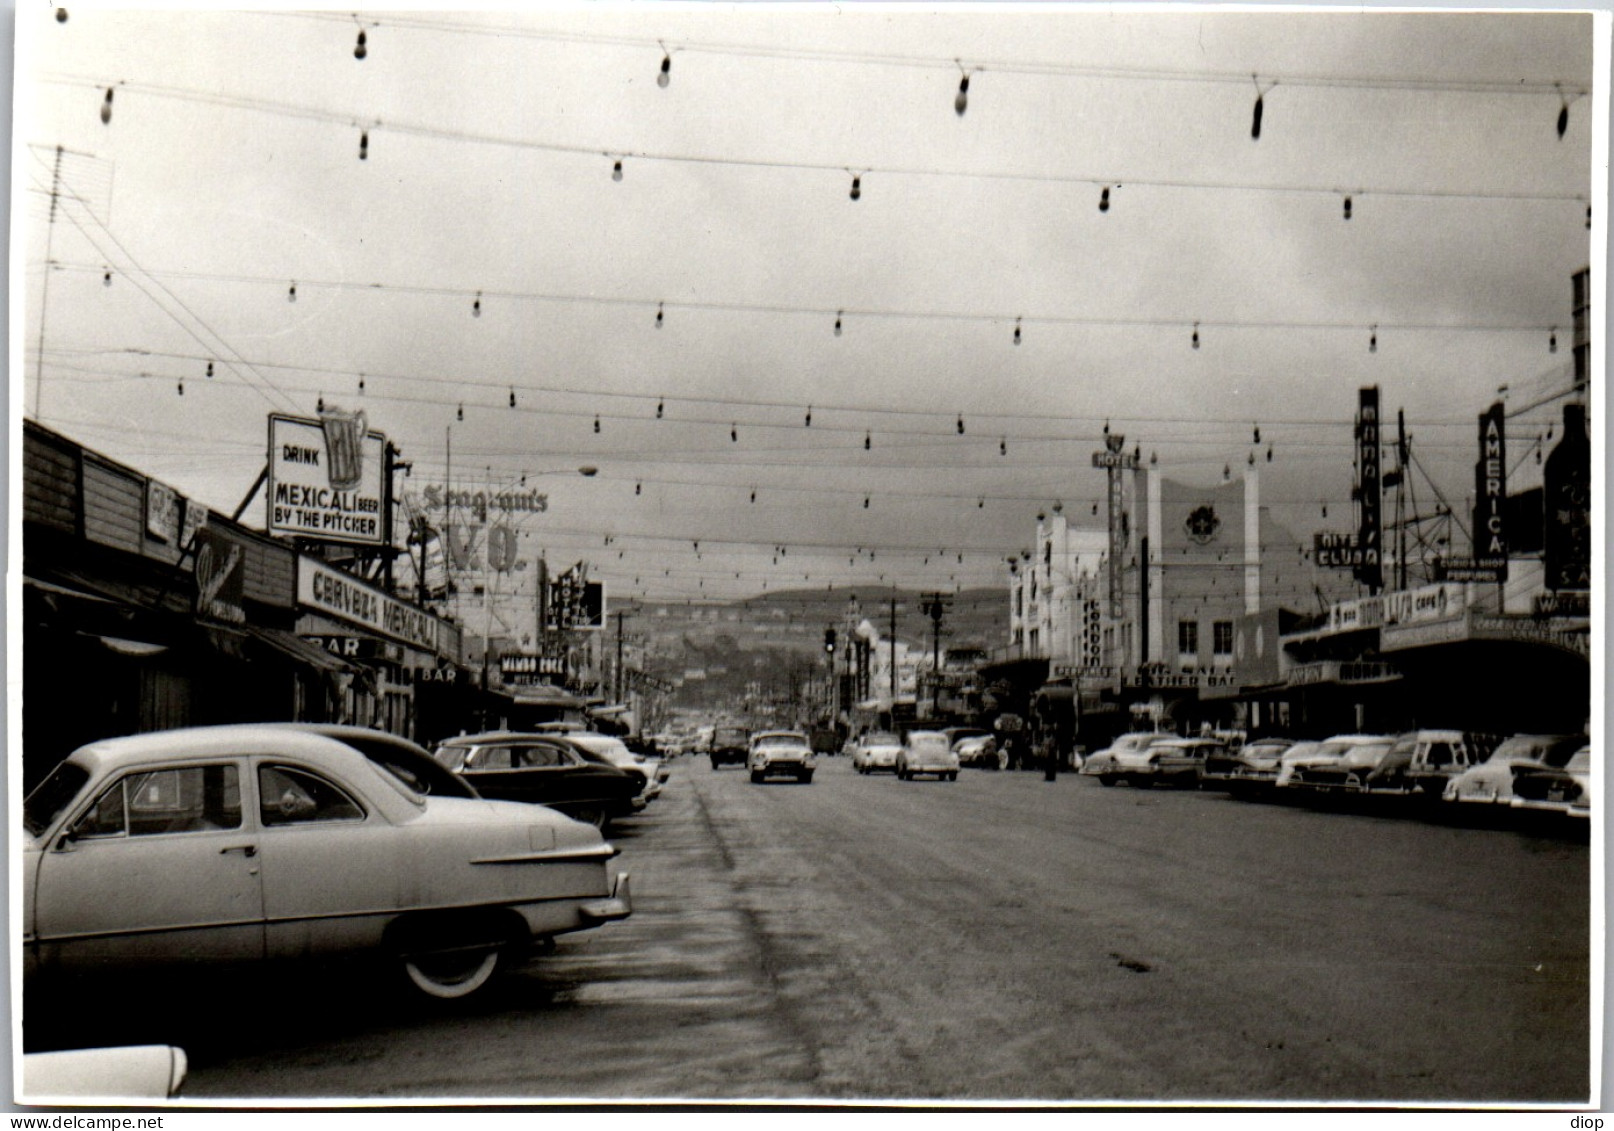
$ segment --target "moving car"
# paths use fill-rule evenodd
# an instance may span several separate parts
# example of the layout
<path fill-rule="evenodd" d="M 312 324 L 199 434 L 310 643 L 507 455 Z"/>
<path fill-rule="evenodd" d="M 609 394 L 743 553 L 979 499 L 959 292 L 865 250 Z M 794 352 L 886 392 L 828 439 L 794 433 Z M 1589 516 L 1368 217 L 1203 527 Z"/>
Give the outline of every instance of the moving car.
<path fill-rule="evenodd" d="M 989 734 L 962 738 L 954 743 L 953 750 L 958 759 L 960 766 L 970 766 L 993 770 L 1004 770 L 1007 766 L 1007 754 L 998 749 L 994 737 Z"/>
<path fill-rule="evenodd" d="M 711 767 L 714 771 L 726 764 L 745 765 L 748 757 L 751 735 L 749 728 L 734 726 L 719 726 L 714 729 L 708 750 Z"/>
<path fill-rule="evenodd" d="M 919 775 L 933 775 L 940 779 L 956 781 L 959 769 L 959 759 L 950 746 L 946 734 L 935 731 L 911 731 L 898 753 L 895 769 L 897 777 L 902 780 L 912 780 Z"/>
<path fill-rule="evenodd" d="M 579 747 L 560 736 L 498 732 L 455 737 L 438 745 L 434 756 L 445 766 L 473 785 L 479 795 L 487 798 L 543 804 L 602 830 L 614 819 L 631 815 L 644 807 L 643 781 L 612 765 L 586 759 Z"/>
<path fill-rule="evenodd" d="M 1247 795 L 1272 787 L 1278 775 L 1282 757 L 1294 744 L 1292 739 L 1281 737 L 1264 737 L 1208 755 L 1200 775 L 1200 785 L 1209 788 L 1222 788 L 1233 794 Z"/>
<path fill-rule="evenodd" d="M 752 736 L 747 762 L 752 783 L 760 783 L 770 776 L 791 776 L 803 783 L 811 782 L 816 764 L 816 756 L 806 735 L 796 731 L 764 731 Z"/>
<path fill-rule="evenodd" d="M 1201 770 L 1207 758 L 1225 753 L 1226 747 L 1221 741 L 1211 738 L 1160 738 L 1139 749 L 1121 751 L 1115 754 L 1114 770 L 1107 776 L 1115 780 L 1124 780 L 1137 787 L 1147 788 L 1156 784 L 1197 786 Z M 1101 777 L 1101 783 L 1111 784 Z"/>
<path fill-rule="evenodd" d="M 1561 768 L 1585 741 L 1581 736 L 1520 734 L 1504 739 L 1483 762 L 1466 769 L 1452 778 L 1446 785 L 1443 799 L 1468 805 L 1509 806 L 1514 796 L 1513 782 L 1516 774 L 1526 769 Z"/>
<path fill-rule="evenodd" d="M 1144 749 L 1156 741 L 1175 738 L 1176 736 L 1167 732 L 1134 732 L 1118 736 L 1110 746 L 1087 756 L 1079 772 L 1083 775 L 1097 777 L 1103 786 L 1113 786 L 1120 779 L 1118 755 Z"/>
<path fill-rule="evenodd" d="M 902 747 L 902 740 L 893 733 L 876 731 L 866 733 L 859 741 L 852 754 L 852 765 L 859 773 L 868 774 L 880 770 L 895 770 L 897 757 Z"/>
<path fill-rule="evenodd" d="M 1521 810 L 1561 813 L 1572 818 L 1589 819 L 1592 801 L 1591 775 L 1592 771 L 1590 746 L 1583 746 L 1570 757 L 1562 768 L 1545 767 L 1525 769 L 1514 776 L 1512 807 Z"/>
<path fill-rule="evenodd" d="M 123 966 L 279 960 L 362 954 L 386 962 L 412 990 L 434 998 L 465 998 L 554 936 L 627 917 L 631 910 L 627 875 L 610 878 L 607 863 L 617 852 L 595 829 L 545 807 L 425 791 L 415 778 L 339 739 L 295 727 L 249 724 L 163 731 L 92 742 L 69 755 L 25 800 L 21 875 L 23 967 L 30 976 Z"/>

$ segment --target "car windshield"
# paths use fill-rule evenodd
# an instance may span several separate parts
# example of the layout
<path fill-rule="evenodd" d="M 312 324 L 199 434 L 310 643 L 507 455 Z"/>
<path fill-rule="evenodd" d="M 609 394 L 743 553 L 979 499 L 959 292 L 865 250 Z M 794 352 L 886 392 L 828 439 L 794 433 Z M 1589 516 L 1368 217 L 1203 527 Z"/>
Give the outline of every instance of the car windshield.
<path fill-rule="evenodd" d="M 76 763 L 62 762 L 25 799 L 24 814 L 25 828 L 30 836 L 37 837 L 43 834 L 78 794 L 88 779 L 88 772 Z"/>
<path fill-rule="evenodd" d="M 936 734 L 910 734 L 908 746 L 913 750 L 936 751 L 946 751 L 948 746 L 944 735 Z"/>
<path fill-rule="evenodd" d="M 436 749 L 433 755 L 436 760 L 451 771 L 457 771 L 463 768 L 467 760 L 476 748 L 465 744 L 441 744 Z"/>
<path fill-rule="evenodd" d="M 744 745 L 748 738 L 748 732 L 742 728 L 720 728 L 714 732 L 712 740 L 714 744 L 723 745 Z"/>
<path fill-rule="evenodd" d="M 1567 772 L 1574 773 L 1589 773 L 1591 766 L 1591 757 L 1589 748 L 1581 748 L 1568 761 L 1564 767 Z"/>
<path fill-rule="evenodd" d="M 478 796 L 470 786 L 422 749 L 417 749 L 395 737 L 385 738 L 343 734 L 340 740 L 358 750 L 368 759 L 399 782 L 410 792 L 418 796 L 452 796 L 473 798 Z"/>
<path fill-rule="evenodd" d="M 887 745 L 893 746 L 902 744 L 894 734 L 883 732 L 871 732 L 863 738 L 862 744 L 867 747 Z"/>
<path fill-rule="evenodd" d="M 797 734 L 774 734 L 770 735 L 757 736 L 756 743 L 757 748 L 772 747 L 800 747 L 808 744 L 804 736 Z"/>
<path fill-rule="evenodd" d="M 1392 742 L 1355 744 L 1347 749 L 1342 760 L 1344 764 L 1357 767 L 1377 765 L 1392 747 Z M 1394 743 L 1396 757 L 1409 758 L 1416 745 L 1415 741 L 1410 740 Z"/>

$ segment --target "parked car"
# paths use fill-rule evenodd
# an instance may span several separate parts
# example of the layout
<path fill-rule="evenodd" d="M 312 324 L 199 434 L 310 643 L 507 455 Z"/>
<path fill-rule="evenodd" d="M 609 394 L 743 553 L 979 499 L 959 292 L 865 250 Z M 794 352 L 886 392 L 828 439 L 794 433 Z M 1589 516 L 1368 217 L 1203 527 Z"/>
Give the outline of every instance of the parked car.
<path fill-rule="evenodd" d="M 1322 741 L 1310 740 L 1300 740 L 1292 744 L 1280 757 L 1275 776 L 1271 784 L 1275 788 L 1287 786 L 1294 766 L 1299 763 L 1317 757 L 1322 745 Z"/>
<path fill-rule="evenodd" d="M 1294 764 L 1288 787 L 1320 792 L 1361 792 L 1367 778 L 1387 759 L 1398 740 L 1393 736 L 1377 736 L 1377 741 L 1366 741 L 1371 736 L 1343 736 L 1325 741 L 1312 758 Z"/>
<path fill-rule="evenodd" d="M 752 736 L 747 761 L 752 783 L 761 783 L 769 776 L 791 776 L 803 783 L 811 783 L 817 758 L 805 733 L 793 731 L 762 731 Z"/>
<path fill-rule="evenodd" d="M 865 734 L 854 749 L 852 755 L 852 765 L 859 773 L 868 774 L 880 770 L 895 770 L 897 757 L 902 745 L 901 738 L 888 732 L 873 731 Z"/>
<path fill-rule="evenodd" d="M 169 1099 L 178 1096 L 188 1071 L 188 1060 L 183 1048 L 166 1045 L 144 1045 L 26 1053 L 22 1058 L 22 1103 L 39 1103 L 52 1099 L 142 1101 Z"/>
<path fill-rule="evenodd" d="M 1233 793 L 1247 793 L 1270 787 L 1275 782 L 1283 754 L 1294 744 L 1292 739 L 1281 737 L 1265 737 L 1246 742 L 1237 747 L 1226 747 L 1207 756 L 1200 775 L 1200 785 L 1209 788 L 1221 788 Z"/>
<path fill-rule="evenodd" d="M 997 771 L 1007 769 L 1007 754 L 998 749 L 995 739 L 990 733 L 978 736 L 961 738 L 955 742 L 953 749 L 961 766 L 977 767 Z"/>
<path fill-rule="evenodd" d="M 1561 768 L 1584 743 L 1582 736 L 1556 735 L 1515 735 L 1503 740 L 1484 761 L 1454 776 L 1445 787 L 1444 800 L 1470 805 L 1490 805 L 1509 806 L 1514 796 L 1513 782 L 1516 774 L 1524 770 L 1542 768 Z"/>
<path fill-rule="evenodd" d="M 1591 753 L 1590 746 L 1581 746 L 1561 768 L 1545 767 L 1525 769 L 1514 776 L 1512 807 L 1519 810 L 1555 812 L 1574 818 L 1589 819 L 1593 800 Z"/>
<path fill-rule="evenodd" d="M 470 783 L 481 796 L 495 799 L 543 804 L 602 830 L 614 819 L 629 816 L 643 808 L 643 782 L 615 766 L 588 760 L 574 744 L 559 736 L 500 732 L 456 737 L 439 744 L 434 754 L 438 761 Z"/>
<path fill-rule="evenodd" d="M 746 765 L 749 752 L 751 733 L 748 728 L 733 726 L 719 726 L 714 729 L 708 748 L 708 753 L 712 770 L 716 770 L 725 764 Z"/>
<path fill-rule="evenodd" d="M 1395 736 L 1348 734 L 1335 736 L 1325 740 L 1306 758 L 1286 762 L 1287 778 L 1282 769 L 1276 784 L 1286 789 L 1323 791 L 1344 790 L 1348 782 L 1372 769 L 1395 743 Z"/>
<path fill-rule="evenodd" d="M 1156 741 L 1175 738 L 1173 734 L 1166 732 L 1134 732 L 1118 736 L 1110 746 L 1087 756 L 1079 772 L 1083 775 L 1097 777 L 1103 786 L 1112 786 L 1121 779 L 1119 773 L 1118 755 L 1143 749 Z"/>
<path fill-rule="evenodd" d="M 900 780 L 912 780 L 919 775 L 933 775 L 940 779 L 957 781 L 960 761 L 951 748 L 945 733 L 934 731 L 911 731 L 898 753 L 895 770 Z"/>
<path fill-rule="evenodd" d="M 1201 769 L 1208 757 L 1225 753 L 1226 745 L 1213 738 L 1172 738 L 1158 739 L 1138 749 L 1121 751 L 1115 754 L 1115 768 L 1109 776 L 1114 780 L 1124 780 L 1137 787 L 1147 788 L 1157 784 L 1197 786 Z"/>
<path fill-rule="evenodd" d="M 660 793 L 670 771 L 665 761 L 633 754 L 618 738 L 591 732 L 573 732 L 560 737 L 589 757 L 603 761 L 622 770 L 632 776 L 642 777 L 645 782 L 640 793 L 646 803 L 654 800 Z"/>
<path fill-rule="evenodd" d="M 1354 787 L 1366 792 L 1384 794 L 1415 794 L 1436 800 L 1443 796 L 1447 782 L 1475 762 L 1463 732 L 1451 730 L 1420 730 L 1398 736 L 1390 751 L 1373 767 L 1355 779 Z"/>
<path fill-rule="evenodd" d="M 608 875 L 607 863 L 616 853 L 597 830 L 545 807 L 424 791 L 416 777 L 331 736 L 281 725 L 237 725 L 164 731 L 98 741 L 77 749 L 28 795 L 24 807 L 22 940 L 25 971 L 32 975 L 127 966 L 359 955 L 379 957 L 400 972 L 406 985 L 433 998 L 464 998 L 554 935 L 590 928 L 631 914 L 627 876 Z"/>

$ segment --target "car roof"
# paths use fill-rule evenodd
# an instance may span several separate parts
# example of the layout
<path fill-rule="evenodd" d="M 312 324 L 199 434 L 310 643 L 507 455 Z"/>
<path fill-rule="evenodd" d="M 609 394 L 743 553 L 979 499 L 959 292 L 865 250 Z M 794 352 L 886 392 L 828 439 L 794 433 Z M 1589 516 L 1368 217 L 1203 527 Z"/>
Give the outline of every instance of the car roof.
<path fill-rule="evenodd" d="M 796 738 L 806 740 L 805 732 L 786 730 L 764 730 L 755 732 L 752 736 L 753 739 L 759 739 L 773 737 L 783 737 Z"/>

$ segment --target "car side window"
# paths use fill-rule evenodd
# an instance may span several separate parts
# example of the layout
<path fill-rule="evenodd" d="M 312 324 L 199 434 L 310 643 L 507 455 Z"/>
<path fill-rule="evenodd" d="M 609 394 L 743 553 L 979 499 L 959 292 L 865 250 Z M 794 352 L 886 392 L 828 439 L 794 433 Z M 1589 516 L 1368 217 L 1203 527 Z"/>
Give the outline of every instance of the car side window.
<path fill-rule="evenodd" d="M 238 771 L 233 764 L 223 764 L 160 770 L 127 775 L 111 785 L 74 828 L 74 838 L 125 836 L 131 837 L 232 829 L 240 827 L 242 820 Z"/>
<path fill-rule="evenodd" d="M 551 768 L 568 764 L 561 751 L 552 746 L 540 744 L 530 746 L 525 749 L 524 765 L 539 768 Z"/>
<path fill-rule="evenodd" d="M 478 752 L 467 768 L 476 771 L 489 771 L 508 770 L 514 767 L 515 759 L 511 748 L 507 746 L 486 747 Z"/>
<path fill-rule="evenodd" d="M 1427 763 L 1433 767 L 1444 767 L 1453 763 L 1454 759 L 1450 745 L 1443 742 L 1436 742 L 1429 745 L 1427 756 Z"/>
<path fill-rule="evenodd" d="M 274 765 L 260 765 L 258 772 L 260 819 L 265 827 L 332 821 L 361 820 L 365 817 L 364 809 L 339 788 L 321 777 L 304 770 Z"/>

